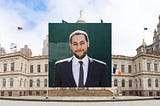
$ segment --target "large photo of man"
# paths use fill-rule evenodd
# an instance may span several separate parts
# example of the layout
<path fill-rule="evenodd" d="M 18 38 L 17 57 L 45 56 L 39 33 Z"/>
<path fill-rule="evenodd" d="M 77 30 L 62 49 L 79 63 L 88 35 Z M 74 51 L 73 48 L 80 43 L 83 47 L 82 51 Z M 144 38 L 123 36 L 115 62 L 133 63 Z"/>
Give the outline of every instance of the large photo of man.
<path fill-rule="evenodd" d="M 85 28 L 88 27 L 95 26 L 95 24 L 90 24 L 86 26 L 82 23 L 82 27 L 79 23 L 78 26 L 75 24 L 71 24 L 67 27 L 61 27 L 64 26 L 68 25 L 66 24 L 62 24 L 62 26 L 60 25 L 59 30 L 64 28 L 63 32 L 65 29 L 67 33 L 64 37 L 64 39 L 66 39 L 65 37 L 68 37 L 67 41 L 63 40 L 63 44 L 62 41 L 54 40 L 52 39 L 55 38 L 56 40 L 56 36 L 60 36 L 59 34 L 55 35 L 57 33 L 49 35 L 49 62 L 50 60 L 49 67 L 49 79 L 51 79 L 50 83 L 52 87 L 106 87 L 110 86 L 111 82 L 110 81 L 110 68 L 111 58 L 105 58 L 111 55 L 111 46 L 110 42 L 111 44 L 111 33 L 108 29 L 108 34 L 106 34 L 97 35 L 97 36 L 107 38 L 107 35 L 109 36 L 108 37 L 105 42 L 101 40 L 102 44 L 103 45 L 105 45 L 103 50 L 98 50 L 96 46 L 97 45 L 102 45 L 98 43 L 98 38 L 97 40 L 97 44 L 95 43 L 90 43 L 90 39 L 88 38 L 91 38 L 92 42 L 96 42 L 94 37 L 95 33 L 97 33 L 97 32 L 93 30 L 94 32 L 91 31 L 90 28 Z M 92 52 L 104 52 L 105 48 L 106 47 L 107 49 L 109 54 L 105 56 L 94 56 Z M 107 44 L 106 41 L 109 40 L 108 45 L 109 46 L 105 46 Z M 56 49 L 63 49 L 58 52 L 55 52 L 59 50 Z M 97 53 L 97 55 L 99 54 L 100 55 L 104 53 Z M 64 53 L 61 52 L 68 52 L 68 54 Z M 67 48 L 70 50 L 65 50 Z M 71 27 L 75 26 L 75 28 Z M 92 47 L 91 51 L 90 47 Z M 61 56 L 57 55 L 61 54 Z M 101 31 L 101 28 L 100 30 L 97 31 Z M 103 29 L 102 32 L 100 33 L 103 33 Z M 94 35 L 89 35 L 92 34 Z M 67 42 L 69 43 L 64 43 Z M 103 47 L 99 48 L 100 49 Z M 100 57 L 102 58 L 97 58 Z"/>
<path fill-rule="evenodd" d="M 105 63 L 101 61 L 90 58 L 87 54 L 87 51 L 89 47 L 89 39 L 87 33 L 81 30 L 75 30 L 69 37 L 69 42 L 70 48 L 73 54 L 73 56 L 67 59 L 61 60 L 55 63 L 55 75 L 54 86 L 57 87 L 106 87 L 107 85 L 106 68 L 106 63 Z"/>

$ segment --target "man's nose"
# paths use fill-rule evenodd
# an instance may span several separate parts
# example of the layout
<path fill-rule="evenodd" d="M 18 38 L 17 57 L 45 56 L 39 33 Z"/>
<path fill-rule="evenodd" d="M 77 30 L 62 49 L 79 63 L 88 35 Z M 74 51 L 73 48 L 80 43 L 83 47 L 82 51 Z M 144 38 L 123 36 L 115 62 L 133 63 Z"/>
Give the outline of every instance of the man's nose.
<path fill-rule="evenodd" d="M 79 43 L 77 46 L 77 49 L 81 49 L 81 45 Z"/>

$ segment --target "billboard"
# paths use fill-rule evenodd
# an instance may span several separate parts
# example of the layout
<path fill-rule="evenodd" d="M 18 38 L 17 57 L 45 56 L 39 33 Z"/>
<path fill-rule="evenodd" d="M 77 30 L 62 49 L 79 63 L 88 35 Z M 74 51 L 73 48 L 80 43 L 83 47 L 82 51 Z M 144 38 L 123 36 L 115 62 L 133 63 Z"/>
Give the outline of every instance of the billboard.
<path fill-rule="evenodd" d="M 55 63 L 60 60 L 72 57 L 73 56 L 72 52 L 70 48 L 70 44 L 69 39 L 70 34 L 76 30 L 80 30 L 84 31 L 88 34 L 90 46 L 89 47 L 87 53 L 88 56 L 97 60 L 99 60 L 105 63 L 106 63 L 106 67 L 105 72 L 106 70 L 106 75 L 107 82 L 106 87 L 111 87 L 111 23 L 69 23 L 49 23 L 49 75 L 48 73 L 49 81 L 49 87 L 54 87 L 55 76 L 55 72 L 56 66 L 55 68 Z M 91 78 L 94 79 L 95 77 Z M 68 72 L 65 73 L 68 74 Z"/>

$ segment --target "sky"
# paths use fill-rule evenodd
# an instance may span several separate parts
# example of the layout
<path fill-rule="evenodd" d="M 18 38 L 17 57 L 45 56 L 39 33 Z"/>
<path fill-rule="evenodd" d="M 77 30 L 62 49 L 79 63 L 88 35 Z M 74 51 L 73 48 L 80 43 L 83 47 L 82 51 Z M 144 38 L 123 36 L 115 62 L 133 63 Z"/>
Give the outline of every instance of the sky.
<path fill-rule="evenodd" d="M 144 38 L 148 46 L 153 42 L 153 33 L 156 28 L 159 21 L 160 10 L 159 3 L 160 5 L 160 0 L 0 0 L 0 41 L 1 47 L 5 48 L 7 53 L 10 53 L 10 47 L 11 43 L 15 43 L 17 46 L 17 51 L 24 47 L 24 45 L 28 45 L 32 51 L 32 55 L 35 56 L 42 55 L 43 41 L 48 33 L 48 23 L 61 23 L 63 19 L 69 23 L 75 23 L 79 17 L 80 10 L 83 10 L 82 16 L 84 20 L 88 23 L 100 23 L 101 18 L 104 23 L 112 23 L 112 55 L 116 55 L 135 56 L 136 54 L 136 49 L 141 45 Z M 24 30 L 18 31 L 17 27 L 23 27 Z M 149 30 L 144 30 L 145 26 Z"/>

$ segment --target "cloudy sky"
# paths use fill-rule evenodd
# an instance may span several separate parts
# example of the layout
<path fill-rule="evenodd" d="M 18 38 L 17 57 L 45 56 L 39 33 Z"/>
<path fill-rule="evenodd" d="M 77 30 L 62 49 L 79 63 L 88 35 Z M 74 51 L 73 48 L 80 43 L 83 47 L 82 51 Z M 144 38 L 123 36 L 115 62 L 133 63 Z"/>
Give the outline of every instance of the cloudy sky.
<path fill-rule="evenodd" d="M 136 55 L 136 50 L 142 43 L 143 37 L 148 45 L 152 43 L 153 32 L 158 27 L 156 27 L 159 21 L 158 16 L 159 18 L 160 12 L 160 0 L 0 0 L 0 41 L 1 47 L 4 47 L 9 54 L 10 50 L 10 43 L 17 43 L 18 50 L 27 44 L 32 51 L 34 55 L 42 55 L 43 40 L 48 34 L 48 23 L 61 23 L 63 19 L 69 23 L 74 23 L 79 17 L 79 11 L 83 8 L 83 19 L 88 23 L 100 23 L 100 18 L 106 23 L 112 23 L 112 54 L 119 55 L 133 56 Z M 23 27 L 23 30 L 19 31 L 16 28 L 20 26 Z M 148 30 L 144 31 L 144 27 L 148 27 Z"/>

